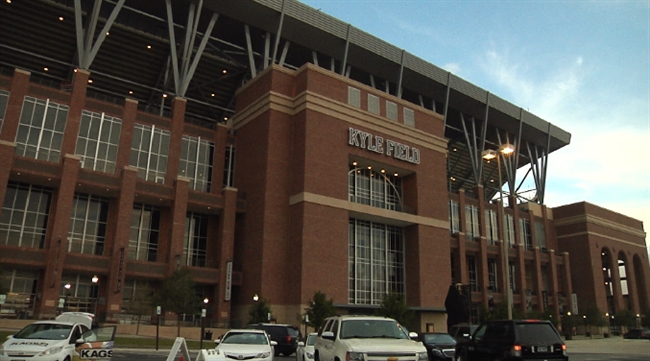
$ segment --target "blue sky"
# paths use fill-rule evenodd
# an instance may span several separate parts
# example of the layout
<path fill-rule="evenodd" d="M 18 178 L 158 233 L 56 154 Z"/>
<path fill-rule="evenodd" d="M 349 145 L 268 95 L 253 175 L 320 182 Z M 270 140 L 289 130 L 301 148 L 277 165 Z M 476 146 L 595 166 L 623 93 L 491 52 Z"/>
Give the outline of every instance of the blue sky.
<path fill-rule="evenodd" d="M 646 234 L 650 228 L 650 1 L 544 0 L 529 1 L 399 0 L 300 0 L 305 3 L 405 50 L 513 103 L 524 108 L 572 134 L 571 144 L 550 155 L 545 203 L 550 207 L 585 201 L 643 221 Z"/>

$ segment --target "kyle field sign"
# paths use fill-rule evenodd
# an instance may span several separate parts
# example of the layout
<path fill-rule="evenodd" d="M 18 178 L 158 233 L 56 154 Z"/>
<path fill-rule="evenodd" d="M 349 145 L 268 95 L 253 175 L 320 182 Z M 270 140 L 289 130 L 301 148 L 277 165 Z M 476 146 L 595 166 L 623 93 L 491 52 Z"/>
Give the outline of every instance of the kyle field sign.
<path fill-rule="evenodd" d="M 388 156 L 397 159 L 415 164 L 420 164 L 420 153 L 419 149 L 388 139 L 350 127 L 349 130 L 349 139 L 348 144 L 363 149 Z"/>

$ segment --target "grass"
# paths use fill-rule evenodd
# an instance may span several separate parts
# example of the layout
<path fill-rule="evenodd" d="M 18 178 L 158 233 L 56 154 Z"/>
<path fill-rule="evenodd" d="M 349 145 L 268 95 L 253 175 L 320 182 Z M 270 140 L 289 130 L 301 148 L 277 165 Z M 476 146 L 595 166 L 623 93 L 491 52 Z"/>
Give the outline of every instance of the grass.
<path fill-rule="evenodd" d="M 136 348 L 155 349 L 156 345 L 156 339 L 151 337 L 132 337 L 116 336 L 114 341 L 114 347 L 119 348 Z M 168 349 L 172 347 L 175 341 L 171 339 L 159 339 L 158 346 L 159 344 L 159 349 Z M 186 343 L 189 350 L 199 350 L 200 341 L 194 340 L 186 340 Z M 10 331 L 0 330 L 0 343 L 6 340 L 7 336 L 14 334 L 17 331 Z M 210 340 L 203 340 L 203 348 L 211 348 L 215 344 Z"/>

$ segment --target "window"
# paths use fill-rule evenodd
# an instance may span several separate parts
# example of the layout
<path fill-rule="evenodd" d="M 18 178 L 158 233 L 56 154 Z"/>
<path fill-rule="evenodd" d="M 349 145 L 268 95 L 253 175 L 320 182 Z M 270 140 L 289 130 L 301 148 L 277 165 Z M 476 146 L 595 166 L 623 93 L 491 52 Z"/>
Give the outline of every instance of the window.
<path fill-rule="evenodd" d="M 10 92 L 4 90 L 0 90 L 0 131 L 1 131 L 6 111 Z"/>
<path fill-rule="evenodd" d="M 495 259 L 488 259 L 488 278 L 489 286 L 493 292 L 498 292 L 497 269 L 497 263 Z"/>
<path fill-rule="evenodd" d="M 401 179 L 393 175 L 375 171 L 371 169 L 361 168 L 351 165 L 348 175 L 349 180 L 348 193 L 349 201 L 385 209 L 400 211 L 402 210 L 402 198 Z"/>
<path fill-rule="evenodd" d="M 31 318 L 33 314 L 34 303 L 36 299 L 38 281 L 40 272 L 36 271 L 21 270 L 4 268 L 2 274 L 0 274 L 0 288 L 4 290 L 6 294 L 6 298 L 2 308 L 2 316 L 13 316 L 17 318 Z"/>
<path fill-rule="evenodd" d="M 81 168 L 113 174 L 115 170 L 122 122 L 121 119 L 105 115 L 105 113 L 99 113 L 83 110 L 81 117 L 79 133 L 75 153 L 81 157 Z"/>
<path fill-rule="evenodd" d="M 190 189 L 209 193 L 210 189 L 212 176 L 212 165 L 213 159 L 214 143 L 204 140 L 199 137 L 195 137 L 183 135 L 179 171 L 178 175 L 190 178 Z"/>
<path fill-rule="evenodd" d="M 60 297 L 65 298 L 65 307 L 69 310 L 74 310 L 80 312 L 96 313 L 96 304 L 99 292 L 99 288 L 98 284 L 92 282 L 90 277 L 86 275 L 78 275 L 64 275 L 62 278 L 60 290 Z M 69 288 L 64 287 L 67 284 Z"/>
<path fill-rule="evenodd" d="M 546 236 L 544 225 L 544 224 L 540 222 L 535 222 L 534 225 L 536 241 L 537 245 L 542 251 L 547 251 Z"/>
<path fill-rule="evenodd" d="M 376 95 L 368 94 L 368 109 L 371 113 L 379 115 L 380 114 L 379 103 L 379 99 Z"/>
<path fill-rule="evenodd" d="M 151 309 L 151 305 L 154 292 L 154 286 L 148 281 L 132 279 L 126 279 L 124 283 L 124 290 L 122 298 L 122 313 L 114 315 L 125 321 L 139 322 L 146 322 L 151 320 L 151 316 L 149 312 Z"/>
<path fill-rule="evenodd" d="M 42 187 L 24 184 L 19 184 L 10 182 L 7 187 L 2 212 L 0 215 L 0 244 L 43 249 L 44 244 L 52 192 L 50 190 Z"/>
<path fill-rule="evenodd" d="M 515 236 L 514 219 L 513 215 L 505 214 L 504 223 L 504 234 L 505 240 L 510 247 L 514 247 L 515 245 Z"/>
<path fill-rule="evenodd" d="M 510 289 L 511 287 L 513 293 L 516 293 L 517 288 L 516 287 L 516 280 L 515 282 L 516 277 L 515 276 L 516 272 L 515 263 L 511 261 L 508 262 L 509 266 L 509 271 Z"/>
<path fill-rule="evenodd" d="M 223 187 L 234 187 L 234 177 L 235 155 L 235 148 L 231 145 L 226 146 L 226 151 L 224 168 Z"/>
<path fill-rule="evenodd" d="M 349 303 L 356 304 L 379 305 L 386 294 L 390 292 L 404 294 L 404 239 L 402 229 L 394 226 L 354 219 L 350 219 L 349 224 Z"/>
<path fill-rule="evenodd" d="M 360 108 L 360 90 L 349 86 L 348 89 L 348 104 L 354 107 L 359 108 Z"/>
<path fill-rule="evenodd" d="M 136 204 L 133 210 L 130 231 L 128 258 L 134 260 L 142 260 L 154 262 L 156 261 L 161 219 L 160 210 L 156 207 L 140 204 Z"/>
<path fill-rule="evenodd" d="M 460 232 L 460 214 L 459 203 L 454 201 L 449 201 L 449 218 L 450 230 L 451 236 Z"/>
<path fill-rule="evenodd" d="M 476 240 L 476 238 L 480 237 L 480 227 L 479 212 L 478 207 L 470 205 L 465 205 L 466 231 L 466 236 L 468 240 Z"/>
<path fill-rule="evenodd" d="M 475 258 L 474 256 L 467 256 L 466 258 L 469 276 L 470 284 L 470 290 L 474 292 L 478 292 L 478 285 L 477 270 Z"/>
<path fill-rule="evenodd" d="M 397 104 L 389 101 L 386 101 L 386 117 L 391 120 L 395 121 L 399 120 L 397 118 Z"/>
<path fill-rule="evenodd" d="M 71 221 L 68 236 L 68 252 L 77 253 L 99 255 L 103 255 L 106 233 L 109 204 L 108 200 L 100 197 L 83 194 L 76 194 L 72 208 Z"/>
<path fill-rule="evenodd" d="M 49 100 L 42 100 L 26 96 L 24 101 L 17 133 L 16 138 L 16 155 L 54 162 L 59 161 L 68 111 L 68 107 L 64 105 L 60 105 Z"/>
<path fill-rule="evenodd" d="M 130 165 L 138 168 L 138 178 L 159 183 L 164 183 L 166 170 L 170 136 L 169 131 L 155 128 L 155 126 L 148 126 L 136 124 L 133 131 L 133 136 L 130 159 Z"/>
<path fill-rule="evenodd" d="M 528 220 L 524 219 L 519 219 L 520 233 L 520 238 L 523 243 L 524 241 L 525 249 L 528 250 L 533 250 L 531 234 L 530 223 Z"/>
<path fill-rule="evenodd" d="M 415 127 L 414 111 L 412 109 L 404 108 L 403 110 L 404 120 L 404 124 L 408 126 Z"/>
<path fill-rule="evenodd" d="M 486 236 L 488 244 L 496 244 L 498 237 L 498 231 L 497 212 L 494 210 L 485 210 L 486 232 Z"/>
<path fill-rule="evenodd" d="M 185 238 L 183 256 L 186 265 L 198 267 L 206 267 L 206 255 L 208 227 L 208 216 L 189 212 L 187 214 L 185 226 Z"/>

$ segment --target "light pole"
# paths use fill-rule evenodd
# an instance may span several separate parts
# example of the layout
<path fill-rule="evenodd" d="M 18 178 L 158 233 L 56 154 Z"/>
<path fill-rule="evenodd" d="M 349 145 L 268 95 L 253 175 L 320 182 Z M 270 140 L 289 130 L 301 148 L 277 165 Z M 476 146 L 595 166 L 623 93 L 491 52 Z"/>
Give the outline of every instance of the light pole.
<path fill-rule="evenodd" d="M 93 308 L 93 313 L 96 318 L 98 303 L 98 297 L 99 291 L 98 287 L 99 277 L 95 274 L 91 279 L 91 281 L 94 287 L 93 288 L 94 293 Z"/>
<path fill-rule="evenodd" d="M 499 152 L 492 150 L 485 150 L 482 155 L 483 159 L 489 160 L 496 158 L 497 160 L 498 175 L 499 181 L 499 203 L 502 210 L 502 219 L 501 226 L 503 230 L 504 238 L 502 241 L 503 267 L 504 280 L 506 297 L 507 313 L 508 319 L 512 320 L 512 312 L 513 302 L 512 289 L 510 283 L 510 271 L 509 266 L 508 245 L 506 241 L 504 225 L 505 225 L 505 208 L 503 204 L 503 185 L 501 171 L 501 158 L 513 153 L 515 148 L 509 144 L 505 144 L 500 146 Z"/>
<path fill-rule="evenodd" d="M 202 345 L 204 337 L 204 322 L 207 312 L 206 313 L 207 304 L 209 303 L 209 299 L 207 297 L 203 299 L 204 307 L 202 310 L 201 317 L 201 326 L 200 345 L 200 349 L 202 349 Z"/>

